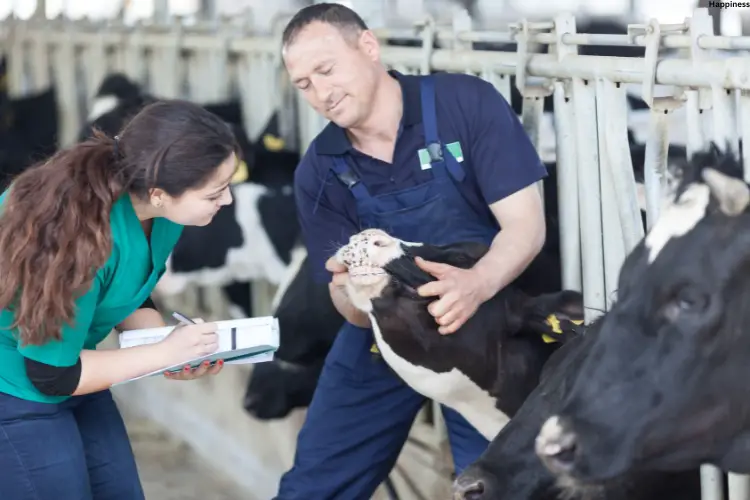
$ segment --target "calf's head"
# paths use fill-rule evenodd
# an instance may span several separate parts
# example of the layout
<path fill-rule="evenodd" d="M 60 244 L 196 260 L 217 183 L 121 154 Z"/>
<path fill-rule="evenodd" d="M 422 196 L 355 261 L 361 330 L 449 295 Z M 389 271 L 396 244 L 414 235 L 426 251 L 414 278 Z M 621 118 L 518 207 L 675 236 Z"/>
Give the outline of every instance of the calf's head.
<path fill-rule="evenodd" d="M 746 382 L 750 352 L 748 330 L 750 294 L 750 189 L 742 180 L 742 167 L 737 159 L 714 148 L 695 156 L 681 167 L 673 191 L 667 195 L 658 221 L 642 242 L 628 256 L 620 272 L 617 302 L 602 320 L 601 328 L 570 392 L 543 425 L 536 440 L 536 452 L 550 470 L 583 483 L 606 480 L 637 469 L 668 470 L 686 469 L 707 462 L 735 471 L 750 472 L 750 452 L 746 452 L 750 426 L 750 400 L 747 396 Z"/>
<path fill-rule="evenodd" d="M 423 347 L 427 348 L 431 340 L 455 338 L 454 335 L 442 336 L 437 333 L 438 326 L 427 310 L 427 306 L 436 297 L 421 297 L 416 289 L 436 278 L 418 267 L 415 261 L 416 257 L 465 269 L 471 268 L 488 250 L 489 246 L 474 242 L 463 242 L 447 245 L 431 245 L 400 240 L 379 229 L 369 229 L 352 236 L 348 244 L 341 247 L 336 254 L 335 259 L 348 268 L 350 278 L 345 288 L 353 305 L 364 312 L 373 313 L 379 321 L 409 325 L 412 334 L 424 342 Z M 505 338 L 521 331 L 534 335 L 536 340 L 565 340 L 576 333 L 576 325 L 580 324 L 583 316 L 581 294 L 574 291 L 557 292 L 530 297 L 512 283 L 494 297 L 480 306 L 479 310 L 456 334 L 466 329 L 493 332 L 502 331 Z"/>

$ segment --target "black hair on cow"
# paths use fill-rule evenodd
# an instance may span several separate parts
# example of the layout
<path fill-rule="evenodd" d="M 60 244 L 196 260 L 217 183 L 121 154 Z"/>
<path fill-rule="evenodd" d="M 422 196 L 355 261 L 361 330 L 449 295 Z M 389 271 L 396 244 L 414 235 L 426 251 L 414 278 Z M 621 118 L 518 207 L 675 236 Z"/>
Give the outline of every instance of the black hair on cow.
<path fill-rule="evenodd" d="M 708 148 L 695 153 L 689 158 L 676 162 L 670 172 L 674 176 L 677 186 L 675 192 L 675 200 L 679 197 L 691 183 L 704 183 L 703 174 L 704 169 L 710 168 L 732 178 L 743 179 L 743 171 L 742 156 L 734 153 L 728 141 L 723 150 L 715 142 L 711 142 Z"/>
<path fill-rule="evenodd" d="M 437 372 L 450 371 L 458 355 L 462 371 L 478 385 L 491 392 L 497 399 L 499 409 L 511 416 L 538 382 L 538 376 L 548 356 L 565 341 L 579 334 L 577 323 L 583 319 L 582 295 L 574 290 L 533 296 L 526 293 L 513 283 L 479 306 L 478 311 L 453 335 L 439 335 L 438 326 L 427 307 L 436 298 L 419 296 L 417 288 L 436 279 L 419 268 L 415 261 L 416 257 L 465 269 L 471 268 L 489 249 L 488 245 L 472 242 L 463 242 L 449 245 L 402 245 L 403 255 L 391 261 L 383 267 L 391 277 L 390 283 L 382 290 L 379 297 L 371 299 L 374 315 L 384 339 L 396 351 L 414 363 L 430 367 Z M 503 376 L 498 376 L 497 367 L 501 367 Z M 559 342 L 549 342 L 552 337 Z"/>
<path fill-rule="evenodd" d="M 353 10 L 339 3 L 319 3 L 302 8 L 298 11 L 287 24 L 282 35 L 282 48 L 293 43 L 299 33 L 307 26 L 315 22 L 320 22 L 333 26 L 348 40 L 353 38 L 353 35 L 357 35 L 368 28 L 363 19 Z"/>
<path fill-rule="evenodd" d="M 103 79 L 96 93 L 97 97 L 106 96 L 112 96 L 122 100 L 130 101 L 138 98 L 142 96 L 142 88 L 135 82 L 122 73 L 117 72 L 108 75 Z"/>

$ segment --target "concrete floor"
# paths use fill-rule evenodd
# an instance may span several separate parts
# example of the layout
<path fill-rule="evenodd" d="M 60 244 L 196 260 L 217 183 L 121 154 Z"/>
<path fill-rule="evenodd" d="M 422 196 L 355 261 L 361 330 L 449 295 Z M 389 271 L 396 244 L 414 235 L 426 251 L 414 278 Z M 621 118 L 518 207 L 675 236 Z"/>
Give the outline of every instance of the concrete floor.
<path fill-rule="evenodd" d="M 130 435 L 141 479 L 147 500 L 248 500 L 248 496 L 219 473 L 210 467 L 195 454 L 188 445 L 173 438 L 159 425 L 148 419 L 132 415 L 123 415 Z"/>

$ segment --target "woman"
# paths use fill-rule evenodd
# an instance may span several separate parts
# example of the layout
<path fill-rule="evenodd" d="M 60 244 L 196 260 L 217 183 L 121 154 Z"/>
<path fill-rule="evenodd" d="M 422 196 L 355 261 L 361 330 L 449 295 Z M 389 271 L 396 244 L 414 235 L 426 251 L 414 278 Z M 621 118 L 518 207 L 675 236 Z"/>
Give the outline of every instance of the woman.
<path fill-rule="evenodd" d="M 230 129 L 218 117 L 189 102 L 175 100 L 152 103 L 135 116 L 113 140 L 97 132 L 92 139 L 62 151 L 18 176 L 0 199 L 0 441 L 0 498 L 9 500 L 84 499 L 132 500 L 144 498 L 127 432 L 108 388 L 113 384 L 215 351 L 219 346 L 214 324 L 204 323 L 178 327 L 164 340 L 156 344 L 125 349 L 99 350 L 95 348 L 115 327 L 121 330 L 166 326 L 157 310 L 141 307 L 166 269 L 166 261 L 185 225 L 206 226 L 221 207 L 233 201 L 228 186 L 238 164 L 238 146 Z M 206 365 L 168 377 L 176 380 L 220 372 L 221 360 L 212 367 Z"/>

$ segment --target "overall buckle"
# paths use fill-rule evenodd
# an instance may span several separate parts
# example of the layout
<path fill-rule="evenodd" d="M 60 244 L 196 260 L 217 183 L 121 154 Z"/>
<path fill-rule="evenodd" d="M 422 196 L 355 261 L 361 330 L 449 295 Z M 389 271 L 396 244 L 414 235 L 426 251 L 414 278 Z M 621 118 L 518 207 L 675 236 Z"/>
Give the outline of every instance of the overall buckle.
<path fill-rule="evenodd" d="M 431 163 L 434 162 L 443 160 L 443 150 L 441 142 L 434 142 L 427 145 L 426 149 L 429 155 Z"/>

